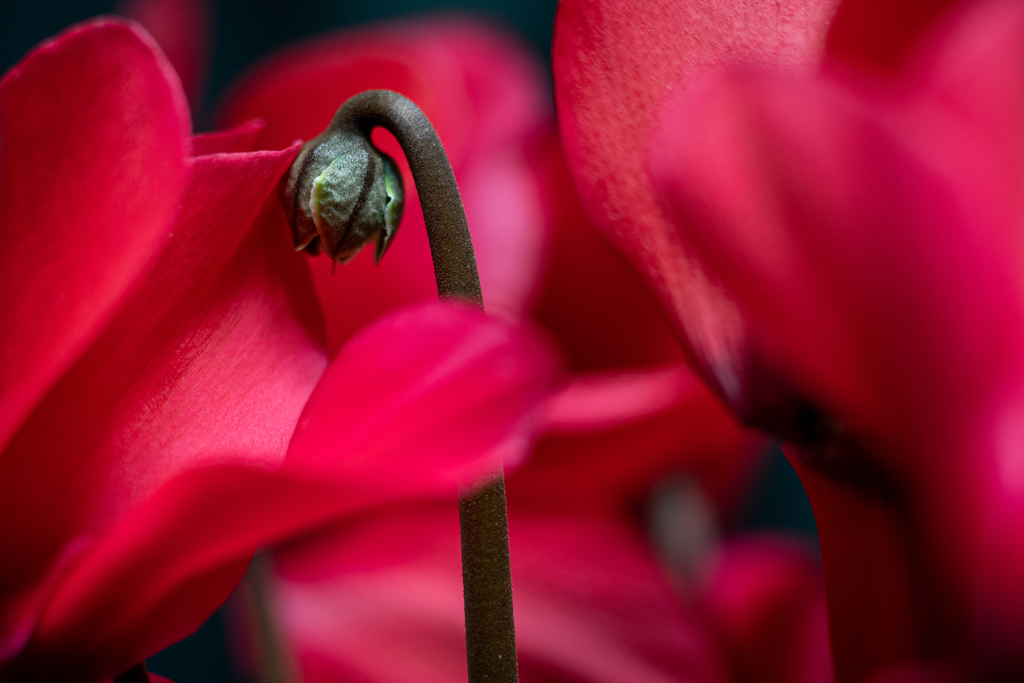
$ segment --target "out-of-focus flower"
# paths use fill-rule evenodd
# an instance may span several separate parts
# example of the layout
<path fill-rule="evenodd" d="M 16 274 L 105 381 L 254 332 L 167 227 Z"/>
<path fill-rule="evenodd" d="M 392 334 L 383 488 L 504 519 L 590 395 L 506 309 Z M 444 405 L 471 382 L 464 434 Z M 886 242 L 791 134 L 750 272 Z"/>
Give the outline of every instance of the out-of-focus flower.
<path fill-rule="evenodd" d="M 477 24 L 447 20 L 390 25 L 332 36 L 272 58 L 248 76 L 229 99 L 221 117 L 226 126 L 259 116 L 268 122 L 258 144 L 271 147 L 321 131 L 333 115 L 336 102 L 367 88 L 393 88 L 420 103 L 448 148 L 465 201 L 488 307 L 513 316 L 531 316 L 550 330 L 561 345 L 572 375 L 549 405 L 542 439 L 527 464 L 506 478 L 521 680 L 650 681 L 674 680 L 823 681 L 830 676 L 819 579 L 812 563 L 786 545 L 767 540 L 728 543 L 712 561 L 714 542 L 696 536 L 682 552 L 707 583 L 698 586 L 690 574 L 671 579 L 645 536 L 641 512 L 655 482 L 672 472 L 686 471 L 724 512 L 732 507 L 759 439 L 741 429 L 690 375 L 652 294 L 584 219 L 542 101 L 543 84 L 536 69 L 506 37 Z M 400 505 L 275 548 L 272 602 L 281 634 L 296 656 L 303 680 L 456 681 L 466 677 L 456 508 L 448 503 Z M 324 294 L 333 345 L 344 341 L 353 305 L 367 320 L 398 303 L 430 296 L 425 240 L 406 233 L 376 271 L 368 254 L 331 276 L 329 263 L 314 263 L 318 289 Z M 351 292 L 387 292 L 353 302 Z M 696 502 L 696 516 L 716 513 Z"/>
<path fill-rule="evenodd" d="M 255 549 L 306 527 L 395 499 L 425 494 L 454 496 L 455 485 L 522 451 L 529 420 L 554 370 L 545 346 L 525 331 L 466 309 L 434 303 L 390 316 L 353 338 L 329 366 L 322 314 L 302 256 L 293 253 L 282 211 L 270 195 L 298 149 L 249 152 L 258 125 L 194 138 L 179 80 L 150 37 L 133 24 L 103 20 L 76 27 L 38 48 L 5 76 L 0 87 L 0 439 L 0 676 L 5 680 L 99 680 L 117 674 L 195 629 L 223 601 L 244 571 Z"/>
<path fill-rule="evenodd" d="M 1024 302 L 1021 298 L 1022 156 L 1020 121 L 1024 120 L 1024 10 L 1017 2 L 968 3 L 954 10 L 903 67 L 882 78 L 844 70 L 857 59 L 830 64 L 826 75 L 796 76 L 747 70 L 703 84 L 667 111 L 663 131 L 649 142 L 653 174 L 681 234 L 738 304 L 762 355 L 811 407 L 801 443 L 788 451 L 814 506 L 822 544 L 837 675 L 841 681 L 858 681 L 900 660 L 936 660 L 951 671 L 988 680 L 1015 680 L 1024 674 L 1024 583 L 1024 453 L 1020 443 L 1024 378 Z M 887 681 L 934 675 L 923 665 L 888 674 Z M 876 60 L 875 72 L 885 72 L 885 60 Z"/>

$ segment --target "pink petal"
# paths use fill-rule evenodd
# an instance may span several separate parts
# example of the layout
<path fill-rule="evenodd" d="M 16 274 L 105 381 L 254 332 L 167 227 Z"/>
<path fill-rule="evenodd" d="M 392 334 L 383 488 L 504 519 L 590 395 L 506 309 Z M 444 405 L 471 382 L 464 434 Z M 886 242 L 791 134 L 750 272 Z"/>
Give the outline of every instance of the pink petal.
<path fill-rule="evenodd" d="M 665 0 L 647 4 L 639 13 L 633 3 L 616 0 L 576 0 L 558 5 L 553 51 L 556 102 L 563 144 L 587 217 L 639 266 L 651 281 L 689 348 L 690 359 L 729 402 L 738 406 L 751 400 L 744 385 L 746 329 L 731 301 L 710 281 L 686 244 L 660 211 L 637 150 L 647 144 L 663 99 L 714 68 L 739 63 L 757 63 L 796 69 L 816 65 L 824 49 L 825 32 L 838 0 L 794 0 L 784 3 L 711 2 L 705 3 Z"/>
<path fill-rule="evenodd" d="M 4 237 L 0 244 L 0 422 L 0 443 L 5 444 L 59 376 L 81 355 L 123 303 L 165 246 L 188 181 L 189 119 L 185 101 L 172 70 L 147 35 L 128 25 L 105 20 L 77 27 L 37 49 L 6 75 L 0 88 L 1 149 L 0 216 Z"/>
<path fill-rule="evenodd" d="M 194 630 L 228 595 L 257 547 L 297 534 L 304 529 L 406 496 L 447 495 L 454 499 L 457 482 L 494 470 L 500 454 L 513 452 L 523 443 L 523 429 L 550 379 L 552 361 L 544 347 L 524 333 L 471 310 L 436 304 L 387 317 L 344 349 L 311 399 L 284 467 L 278 472 L 237 464 L 193 468 L 173 478 L 98 538 L 57 585 L 26 650 L 4 670 L 5 680 L 23 680 L 74 672 L 82 678 L 114 674 Z M 221 462 L 243 460 L 222 451 Z M 257 376 L 266 381 L 267 371 L 257 369 Z"/>
<path fill-rule="evenodd" d="M 219 120 L 226 126 L 259 116 L 268 123 L 257 146 L 276 149 L 298 138 L 309 139 L 322 132 L 339 106 L 351 96 L 366 89 L 383 88 L 401 92 L 419 105 L 432 122 L 447 150 L 462 192 L 474 241 L 487 306 L 518 313 L 532 296 L 544 241 L 543 213 L 523 151 L 530 132 L 546 121 L 543 81 L 536 64 L 522 47 L 490 27 L 463 19 L 379 25 L 376 29 L 330 36 L 285 52 L 259 66 L 229 97 Z M 435 300 L 436 290 L 422 216 L 409 170 L 397 142 L 384 131 L 377 131 L 373 139 L 403 168 L 407 197 L 402 233 L 378 268 L 367 253 L 335 273 L 328 259 L 314 259 L 311 265 L 319 294 L 325 305 L 332 354 L 355 332 L 388 310 L 408 303 Z"/>

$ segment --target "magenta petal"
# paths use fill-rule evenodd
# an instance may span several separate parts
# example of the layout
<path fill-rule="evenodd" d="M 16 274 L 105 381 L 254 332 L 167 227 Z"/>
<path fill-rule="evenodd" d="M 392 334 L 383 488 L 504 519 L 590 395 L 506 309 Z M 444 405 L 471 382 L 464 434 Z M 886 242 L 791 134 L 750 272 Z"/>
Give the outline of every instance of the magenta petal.
<path fill-rule="evenodd" d="M 481 453 L 487 452 L 491 468 L 499 466 L 503 457 L 514 463 L 528 446 L 527 431 L 531 407 L 542 399 L 554 370 L 553 359 L 546 347 L 520 329 L 482 315 L 478 310 L 432 303 L 389 316 L 347 344 L 329 368 L 307 404 L 289 449 L 285 469 L 359 482 L 359 486 L 422 489 L 427 481 L 452 484 L 479 473 Z M 523 416 L 516 421 L 509 421 L 511 415 Z"/>
<path fill-rule="evenodd" d="M 165 245 L 187 183 L 190 122 L 186 102 L 171 68 L 148 37 L 132 26 L 105 20 L 78 27 L 37 49 L 6 75 L 0 88 L 0 221 L 3 237 L 0 246 L 0 441 L 5 444 L 46 390 L 99 333 Z"/>

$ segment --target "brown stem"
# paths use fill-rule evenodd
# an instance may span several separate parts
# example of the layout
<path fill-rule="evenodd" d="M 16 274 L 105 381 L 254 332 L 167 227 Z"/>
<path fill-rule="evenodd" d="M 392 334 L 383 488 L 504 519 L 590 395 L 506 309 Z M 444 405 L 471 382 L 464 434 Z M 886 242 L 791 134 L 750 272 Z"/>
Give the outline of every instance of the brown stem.
<path fill-rule="evenodd" d="M 483 308 L 483 303 L 475 256 L 461 198 L 448 157 L 430 121 L 414 103 L 396 92 L 377 90 L 355 95 L 340 108 L 331 124 L 332 128 L 357 132 L 368 141 L 373 127 L 382 126 L 396 137 L 409 162 L 423 211 L 439 294 L 442 299 L 458 299 Z M 482 488 L 460 495 L 460 519 L 468 667 L 470 683 L 514 683 L 518 682 L 505 493 L 503 475 L 499 471 L 493 480 Z"/>

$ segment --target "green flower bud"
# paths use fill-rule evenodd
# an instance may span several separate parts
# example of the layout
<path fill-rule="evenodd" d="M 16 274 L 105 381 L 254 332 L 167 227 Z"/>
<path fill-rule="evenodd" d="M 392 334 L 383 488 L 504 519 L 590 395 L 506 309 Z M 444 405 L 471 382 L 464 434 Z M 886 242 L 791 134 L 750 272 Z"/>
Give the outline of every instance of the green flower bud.
<path fill-rule="evenodd" d="M 333 260 L 347 263 L 370 241 L 376 239 L 375 259 L 378 263 L 393 240 L 401 219 L 404 206 L 404 189 L 400 172 L 392 159 L 380 151 L 362 136 L 330 128 L 325 132 L 304 145 L 281 187 L 281 200 L 289 217 L 297 250 L 305 249 L 315 254 L 322 248 Z"/>

